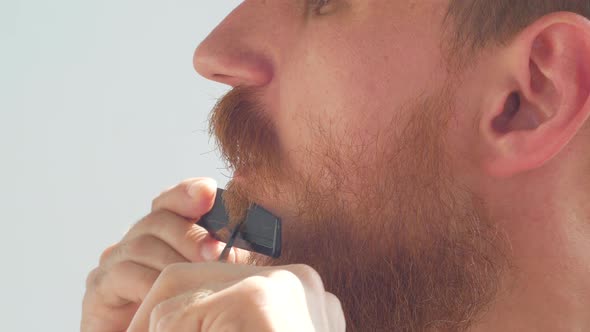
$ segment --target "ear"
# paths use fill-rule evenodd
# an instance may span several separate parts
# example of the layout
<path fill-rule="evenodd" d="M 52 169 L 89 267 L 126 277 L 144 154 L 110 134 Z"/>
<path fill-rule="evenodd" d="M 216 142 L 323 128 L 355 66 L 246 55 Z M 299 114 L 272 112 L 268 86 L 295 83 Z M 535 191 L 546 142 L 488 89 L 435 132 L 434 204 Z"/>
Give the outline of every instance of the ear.
<path fill-rule="evenodd" d="M 486 102 L 480 118 L 479 129 L 484 139 L 484 167 L 490 175 L 498 177 L 509 177 L 541 167 L 556 156 L 567 145 L 583 126 L 590 114 L 590 22 L 580 16 L 570 13 L 560 12 L 543 17 L 525 29 L 506 46 L 501 48 L 499 55 L 500 85 L 490 90 L 485 98 Z"/>

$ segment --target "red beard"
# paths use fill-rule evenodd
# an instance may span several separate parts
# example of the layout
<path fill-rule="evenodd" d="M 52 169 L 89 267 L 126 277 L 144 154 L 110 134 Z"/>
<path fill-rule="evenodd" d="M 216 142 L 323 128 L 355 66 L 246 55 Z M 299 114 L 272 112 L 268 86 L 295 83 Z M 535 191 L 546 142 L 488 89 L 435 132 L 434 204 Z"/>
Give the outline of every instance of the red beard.
<path fill-rule="evenodd" d="M 211 131 L 229 165 L 242 174 L 241 180 L 230 183 L 225 197 L 232 221 L 241 220 L 246 207 L 255 202 L 271 201 L 283 212 L 283 256 L 275 261 L 255 254 L 251 256 L 250 263 L 265 265 L 307 264 L 314 268 L 323 279 L 326 290 L 332 292 L 342 301 L 349 331 L 386 331 L 465 330 L 483 312 L 496 295 L 502 273 L 506 267 L 505 243 L 477 197 L 457 184 L 452 175 L 443 137 L 451 111 L 450 94 L 446 90 L 417 102 L 404 114 L 412 114 L 402 132 L 396 135 L 387 134 L 382 142 L 371 150 L 367 147 L 351 150 L 345 148 L 347 138 L 331 139 L 324 129 L 313 132 L 317 146 L 306 150 L 314 171 L 303 172 L 290 166 L 274 126 L 251 89 L 236 88 L 219 101 L 211 116 Z M 397 132 L 385 127 L 384 133 Z"/>

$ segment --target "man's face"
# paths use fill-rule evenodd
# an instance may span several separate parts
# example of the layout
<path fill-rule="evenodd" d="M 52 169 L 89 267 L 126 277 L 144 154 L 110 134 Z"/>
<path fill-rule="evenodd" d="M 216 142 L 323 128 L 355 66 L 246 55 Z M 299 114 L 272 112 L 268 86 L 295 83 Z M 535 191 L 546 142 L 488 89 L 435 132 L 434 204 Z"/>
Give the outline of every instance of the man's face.
<path fill-rule="evenodd" d="M 441 46 L 445 39 L 442 30 L 447 1 L 333 0 L 319 10 L 313 6 L 314 1 L 246 0 L 204 41 L 195 54 L 195 67 L 205 76 L 237 87 L 220 101 L 211 116 L 211 125 L 223 153 L 237 173 L 228 190 L 227 201 L 234 219 L 240 219 L 239 212 L 252 201 L 258 203 L 284 219 L 283 256 L 274 262 L 253 255 L 252 263 L 275 264 L 306 263 L 319 271 L 327 290 L 341 298 L 350 330 L 422 330 L 429 328 L 457 329 L 468 326 L 494 296 L 504 264 L 500 252 L 503 245 L 478 199 L 458 182 L 459 166 L 451 160 L 459 153 L 450 142 L 456 141 L 453 131 L 455 120 L 460 118 L 455 107 L 457 92 L 443 60 Z"/>

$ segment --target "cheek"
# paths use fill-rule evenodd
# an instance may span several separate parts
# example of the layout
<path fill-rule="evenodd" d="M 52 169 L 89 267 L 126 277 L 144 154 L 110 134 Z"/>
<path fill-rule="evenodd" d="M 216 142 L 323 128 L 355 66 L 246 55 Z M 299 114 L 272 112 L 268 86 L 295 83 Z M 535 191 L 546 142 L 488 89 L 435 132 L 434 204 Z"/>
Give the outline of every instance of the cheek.
<path fill-rule="evenodd" d="M 401 81 L 388 79 L 378 68 L 385 67 L 382 63 L 374 62 L 369 64 L 352 59 L 336 58 L 329 60 L 317 56 L 315 61 L 303 61 L 293 65 L 293 70 L 281 83 L 280 113 L 277 121 L 283 145 L 294 156 L 290 161 L 292 165 L 308 163 L 309 152 L 322 156 L 322 150 L 334 147 L 345 153 L 352 154 L 354 149 L 364 146 L 368 147 L 371 140 L 387 131 L 393 130 L 404 121 L 403 106 L 416 92 L 407 90 Z"/>
<path fill-rule="evenodd" d="M 288 92 L 282 95 L 278 125 L 284 148 L 288 150 L 290 158 L 290 164 L 307 173 L 317 170 L 320 159 L 338 157 L 332 154 L 338 152 L 339 156 L 344 155 L 349 155 L 353 146 L 362 144 L 381 129 L 380 112 L 385 107 L 376 103 L 376 99 L 367 98 L 372 90 L 365 90 L 354 83 L 353 79 L 335 76 L 321 69 L 313 70 L 314 77 L 304 77 L 288 82 Z"/>
<path fill-rule="evenodd" d="M 325 33 L 321 28 L 315 29 L 313 34 L 302 35 L 291 47 L 281 64 L 278 86 L 279 91 L 277 120 L 283 147 L 298 157 L 291 160 L 293 164 L 308 162 L 296 160 L 309 151 L 317 151 L 329 141 L 338 143 L 341 148 L 365 145 L 385 130 L 390 134 L 399 134 L 388 132 L 403 127 L 404 120 L 408 118 L 408 114 L 404 114 L 405 106 L 412 103 L 420 95 L 433 90 L 443 81 L 444 73 L 441 69 L 437 35 L 427 30 L 418 30 L 413 24 L 398 22 L 397 29 L 392 29 L 388 35 L 383 34 L 383 26 L 362 21 L 352 26 L 349 22 Z"/>

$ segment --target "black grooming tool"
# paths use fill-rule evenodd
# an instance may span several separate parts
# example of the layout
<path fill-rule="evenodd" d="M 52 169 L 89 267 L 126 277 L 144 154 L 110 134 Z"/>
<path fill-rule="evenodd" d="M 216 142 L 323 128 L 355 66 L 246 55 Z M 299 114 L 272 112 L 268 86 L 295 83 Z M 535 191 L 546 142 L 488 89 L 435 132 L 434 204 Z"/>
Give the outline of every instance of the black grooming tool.
<path fill-rule="evenodd" d="M 229 226 L 229 217 L 223 201 L 224 189 L 218 189 L 213 208 L 196 223 L 204 228 L 216 239 L 227 244 L 219 259 L 224 261 L 232 246 L 276 258 L 280 257 L 281 251 L 281 219 L 273 215 L 263 208 L 257 205 L 252 205 L 247 212 L 246 218 L 232 229 Z"/>

